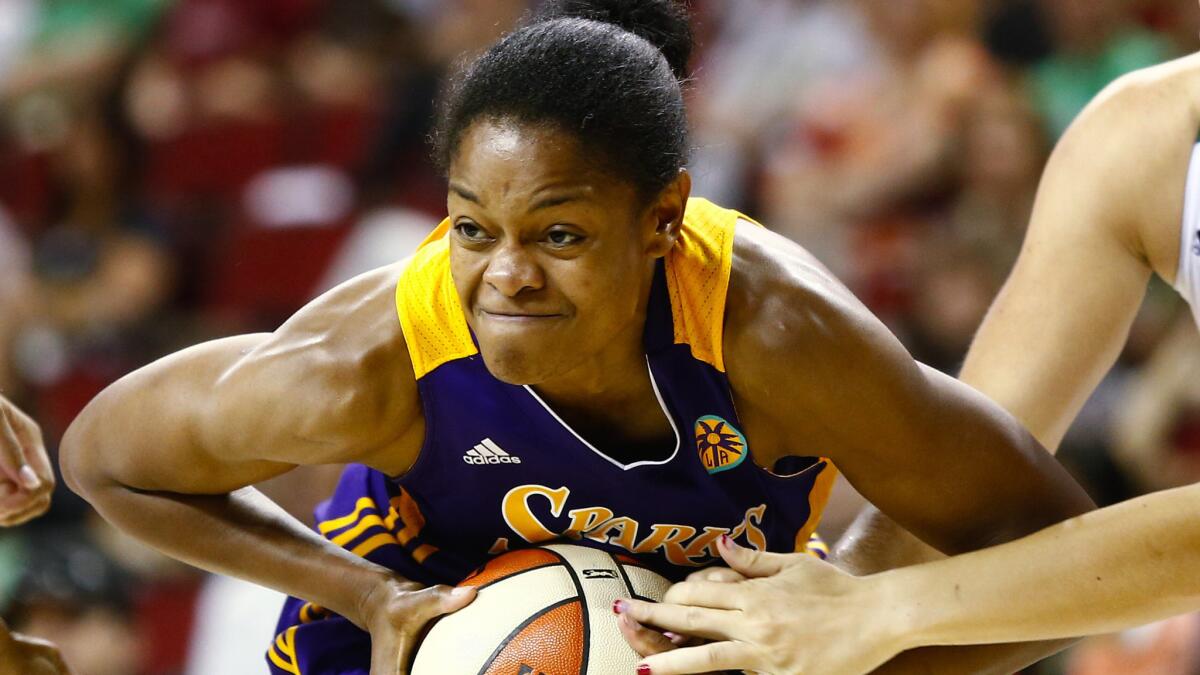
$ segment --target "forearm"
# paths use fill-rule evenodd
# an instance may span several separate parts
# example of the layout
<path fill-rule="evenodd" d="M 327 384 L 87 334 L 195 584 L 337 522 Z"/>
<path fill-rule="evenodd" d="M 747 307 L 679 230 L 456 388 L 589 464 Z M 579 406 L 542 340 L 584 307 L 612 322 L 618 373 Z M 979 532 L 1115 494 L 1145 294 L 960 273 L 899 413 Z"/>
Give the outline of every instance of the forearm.
<path fill-rule="evenodd" d="M 1200 485 L 1155 494 L 1086 514 L 1019 540 L 985 550 L 875 575 L 870 583 L 890 602 L 887 611 L 907 628 L 901 637 L 904 649 L 927 645 L 960 645 L 1057 639 L 1116 631 L 1196 609 L 1200 602 L 1200 524 L 1194 516 L 1200 506 Z"/>
<path fill-rule="evenodd" d="M 166 555 L 214 573 L 237 577 L 304 599 L 341 614 L 359 626 L 366 627 L 361 604 L 373 588 L 399 578 L 386 569 L 338 547 L 307 528 L 252 487 L 224 495 L 186 495 L 135 491 L 118 484 L 112 483 L 82 491 L 104 519 Z"/>
<path fill-rule="evenodd" d="M 875 671 L 875 675 L 1008 675 L 1066 648 L 1071 640 L 1047 642 L 919 648 L 899 655 Z M 855 575 L 865 575 L 946 558 L 943 554 L 923 543 L 868 504 L 835 547 L 832 558 L 839 567 Z"/>
<path fill-rule="evenodd" d="M 1075 640 L 1052 641 L 1006 644 L 936 647 L 925 647 L 904 652 L 874 671 L 872 675 L 1010 675 L 1057 653 L 1070 646 Z"/>

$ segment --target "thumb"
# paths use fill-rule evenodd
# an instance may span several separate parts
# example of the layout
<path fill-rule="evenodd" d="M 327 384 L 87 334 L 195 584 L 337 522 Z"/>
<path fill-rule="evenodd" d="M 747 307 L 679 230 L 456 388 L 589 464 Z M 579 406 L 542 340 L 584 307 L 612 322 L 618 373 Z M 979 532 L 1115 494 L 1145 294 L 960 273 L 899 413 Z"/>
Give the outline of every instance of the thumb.
<path fill-rule="evenodd" d="M 718 550 L 726 564 L 732 569 L 747 578 L 756 578 L 776 575 L 788 566 L 789 556 L 781 554 L 771 553 L 754 550 L 737 544 L 732 538 L 727 535 L 721 537 L 718 541 Z"/>
<path fill-rule="evenodd" d="M 451 613 L 459 610 L 470 604 L 475 598 L 477 594 L 477 589 L 472 586 L 462 586 L 441 590 L 441 614 Z"/>

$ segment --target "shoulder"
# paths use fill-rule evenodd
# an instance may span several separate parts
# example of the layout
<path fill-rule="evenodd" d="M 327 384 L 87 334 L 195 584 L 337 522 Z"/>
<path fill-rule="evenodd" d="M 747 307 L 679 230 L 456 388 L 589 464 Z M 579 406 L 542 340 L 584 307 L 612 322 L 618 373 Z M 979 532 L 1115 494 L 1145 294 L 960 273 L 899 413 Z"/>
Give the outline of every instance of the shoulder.
<path fill-rule="evenodd" d="M 263 406 L 269 398 L 281 424 L 287 424 L 294 434 L 314 442 L 344 446 L 348 452 L 363 453 L 390 445 L 421 419 L 415 380 L 395 306 L 395 288 L 405 263 L 397 263 L 361 275 L 334 288 L 306 305 L 275 331 L 241 353 L 217 376 L 213 399 L 220 400 L 223 394 L 235 401 L 251 398 Z M 357 454 L 342 461 L 365 461 Z"/>
<path fill-rule="evenodd" d="M 742 395 L 769 401 L 785 394 L 791 400 L 846 380 L 845 374 L 867 371 L 888 362 L 890 374 L 902 375 L 893 365 L 908 363 L 915 376 L 916 365 L 893 336 L 819 261 L 799 245 L 773 232 L 744 222 L 739 224 L 735 243 L 725 328 L 725 353 L 731 385 Z"/>
<path fill-rule="evenodd" d="M 1191 153 L 1200 131 L 1200 55 L 1193 55 L 1130 73 L 1113 82 L 1083 110 L 1057 144 L 1046 168 L 1040 200 L 1059 199 L 1074 205 L 1089 204 L 1097 214 L 1088 224 L 1061 223 L 1055 227 L 1102 227 L 1168 279 L 1173 279 L 1184 193 L 1184 185 Z"/>

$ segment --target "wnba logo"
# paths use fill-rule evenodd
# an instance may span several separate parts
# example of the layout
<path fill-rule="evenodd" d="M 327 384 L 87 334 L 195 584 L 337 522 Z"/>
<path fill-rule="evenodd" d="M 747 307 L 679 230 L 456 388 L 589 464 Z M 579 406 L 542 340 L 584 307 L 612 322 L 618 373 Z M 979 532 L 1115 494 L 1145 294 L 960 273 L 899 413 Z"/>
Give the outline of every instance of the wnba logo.
<path fill-rule="evenodd" d="M 472 465 L 519 464 L 521 464 L 520 458 L 510 454 L 505 451 L 489 438 L 486 438 L 469 451 L 462 458 L 465 463 Z"/>

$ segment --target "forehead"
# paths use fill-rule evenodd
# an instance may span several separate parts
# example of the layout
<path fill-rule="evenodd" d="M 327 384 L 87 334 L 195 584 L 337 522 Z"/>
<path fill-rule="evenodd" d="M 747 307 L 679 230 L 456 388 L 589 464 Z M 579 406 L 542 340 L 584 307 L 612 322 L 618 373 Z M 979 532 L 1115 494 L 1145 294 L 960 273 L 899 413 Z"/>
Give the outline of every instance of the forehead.
<path fill-rule="evenodd" d="M 481 119 L 470 126 L 464 133 L 449 168 L 450 182 L 469 188 L 474 193 L 496 197 L 519 197 L 554 188 L 582 190 L 597 196 L 615 196 L 616 192 L 630 192 L 631 186 L 605 170 L 588 154 L 580 141 L 571 134 L 549 125 L 534 125 L 501 119 Z"/>

